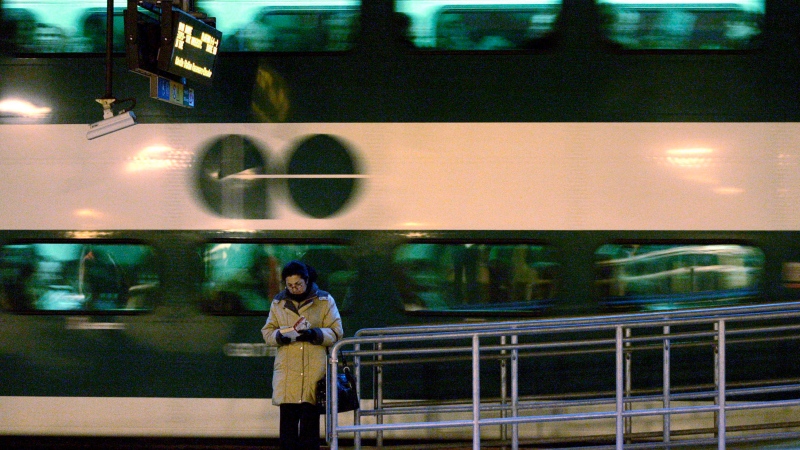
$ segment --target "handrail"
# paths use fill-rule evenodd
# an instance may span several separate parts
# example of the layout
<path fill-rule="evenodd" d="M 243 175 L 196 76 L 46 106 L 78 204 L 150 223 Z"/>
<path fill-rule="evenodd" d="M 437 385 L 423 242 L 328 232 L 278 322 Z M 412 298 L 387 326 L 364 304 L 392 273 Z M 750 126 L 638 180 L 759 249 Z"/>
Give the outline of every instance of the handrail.
<path fill-rule="evenodd" d="M 656 416 L 663 417 L 662 443 L 668 446 L 672 437 L 670 417 L 686 414 L 712 413 L 716 416 L 714 430 L 718 447 L 724 450 L 727 439 L 727 412 L 784 407 L 800 408 L 800 399 L 763 400 L 731 403 L 730 398 L 780 392 L 797 395 L 800 391 L 800 383 L 762 380 L 746 388 L 739 388 L 727 381 L 727 348 L 750 342 L 764 342 L 800 339 L 800 325 L 769 323 L 778 320 L 800 317 L 800 302 L 593 317 L 361 329 L 354 337 L 341 340 L 332 347 L 328 370 L 329 381 L 335 379 L 338 368 L 338 354 L 346 347 L 353 346 L 347 352 L 352 358 L 360 392 L 362 367 L 373 366 L 375 383 L 374 408 L 355 412 L 353 425 L 339 425 L 337 414 L 327 414 L 327 434 L 332 450 L 337 449 L 339 436 L 353 432 L 356 449 L 360 447 L 362 433 L 374 433 L 380 447 L 384 431 L 472 427 L 473 448 L 480 449 L 483 428 L 500 426 L 503 440 L 510 440 L 512 449 L 517 450 L 519 445 L 519 425 L 530 423 L 564 422 L 605 419 L 614 421 L 614 449 L 632 448 L 630 423 L 634 418 Z M 589 398 L 585 391 L 548 402 L 524 401 L 519 396 L 519 369 L 517 362 L 522 357 L 538 357 L 548 347 L 579 353 L 606 351 L 615 353 L 614 397 Z M 387 403 L 383 397 L 382 367 L 389 364 L 419 361 L 420 356 L 429 362 L 432 355 L 464 354 L 472 361 L 472 399 L 468 402 L 436 401 L 409 407 L 403 402 Z M 680 345 L 677 340 L 714 348 L 715 386 L 679 394 L 667 382 L 670 378 L 671 347 Z M 663 353 L 664 387 L 660 394 L 641 395 L 631 388 L 631 357 L 636 352 L 660 348 Z M 480 394 L 480 363 L 488 358 L 501 360 L 501 378 L 504 388 L 498 400 L 491 400 Z M 399 417 L 416 413 L 446 414 L 472 411 L 472 418 L 384 423 L 383 418 L 388 416 Z M 543 411 L 548 407 L 572 411 L 558 414 L 521 415 L 521 411 Z M 714 331 L 675 332 L 674 328 L 685 326 L 713 326 Z M 613 405 L 613 409 L 587 412 L 573 409 L 583 405 Z M 331 394 L 329 408 L 337 408 L 336 390 L 329 386 Z M 800 432 L 780 432 L 768 436 L 800 436 Z M 535 342 L 519 343 L 519 337 L 537 337 Z M 373 424 L 361 423 L 361 417 L 376 417 Z M 731 440 L 752 439 L 752 436 L 734 436 Z M 643 342 L 659 344 L 642 349 Z M 662 407 L 649 406 L 660 401 Z M 499 412 L 500 417 L 485 417 Z M 521 350 L 528 350 L 531 354 L 520 354 Z M 507 380 L 512 388 L 507 392 Z M 727 338 L 740 335 L 738 340 Z"/>
<path fill-rule="evenodd" d="M 364 328 L 357 331 L 354 337 L 435 332 L 446 332 L 452 329 L 459 331 L 465 331 L 473 329 L 480 329 L 484 330 L 519 326 L 526 327 L 533 323 L 545 327 L 549 326 L 554 327 L 568 326 L 576 324 L 591 325 L 604 324 L 609 325 L 659 319 L 669 321 L 687 318 L 713 317 L 720 318 L 733 318 L 737 316 L 800 310 L 800 302 L 785 302 L 755 305 L 732 306 L 715 308 L 684 309 L 680 310 L 595 316 L 586 316 L 544 319 L 531 319 L 511 321 L 480 322 L 388 327 L 370 328 Z"/>

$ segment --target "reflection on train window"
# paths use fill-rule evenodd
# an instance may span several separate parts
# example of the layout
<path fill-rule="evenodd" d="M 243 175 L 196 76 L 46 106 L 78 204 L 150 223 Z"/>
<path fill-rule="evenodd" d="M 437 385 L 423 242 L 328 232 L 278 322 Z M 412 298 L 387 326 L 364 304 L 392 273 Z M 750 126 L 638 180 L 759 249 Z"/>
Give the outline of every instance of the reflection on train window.
<path fill-rule="evenodd" d="M 601 15 L 601 27 L 606 37 L 613 45 L 623 49 L 636 50 L 736 50 L 757 48 L 761 33 L 762 21 L 765 10 L 765 0 L 725 0 L 721 1 L 651 0 L 599 0 Z"/>
<path fill-rule="evenodd" d="M 87 9 L 81 20 L 81 34 L 76 38 L 76 42 L 72 45 L 73 51 L 98 53 L 102 53 L 106 51 L 106 35 L 107 17 L 105 9 Z M 113 18 L 113 29 L 112 46 L 114 52 L 125 52 L 125 41 L 123 9 L 119 9 L 115 8 Z"/>
<path fill-rule="evenodd" d="M 267 311 L 273 298 L 282 288 L 280 274 L 283 266 L 293 260 L 299 260 L 312 266 L 318 274 L 317 284 L 319 288 L 330 293 L 338 304 L 345 299 L 350 284 L 355 278 L 354 264 L 346 246 L 333 244 L 272 244 L 250 243 L 213 243 L 205 246 L 204 253 L 205 276 L 203 285 L 207 311 L 218 314 L 232 314 L 254 312 L 262 314 Z"/>
<path fill-rule="evenodd" d="M 196 0 L 197 9 L 216 19 L 217 27 L 223 34 L 220 49 L 224 51 L 310 52 L 340 51 L 352 48 L 355 37 L 360 28 L 360 0 L 307 0 L 291 2 L 279 0 L 262 0 L 243 2 L 236 0 Z"/>
<path fill-rule="evenodd" d="M 561 8 L 561 0 L 494 1 L 484 0 L 461 1 L 443 0 L 396 0 L 396 11 L 409 19 L 408 31 L 401 31 L 401 35 L 406 36 L 419 49 L 457 50 L 541 49 L 550 47 L 555 42 L 556 24 Z"/>
<path fill-rule="evenodd" d="M 539 312 L 548 306 L 555 297 L 559 279 L 559 266 L 556 262 L 554 249 L 548 246 L 522 244 L 514 245 L 501 245 L 473 243 L 447 244 L 415 243 L 400 246 L 394 253 L 395 276 L 397 288 L 401 295 L 405 310 L 448 311 L 457 312 L 480 311 L 487 312 L 520 311 Z"/>
<path fill-rule="evenodd" d="M 88 312 L 112 311 L 116 312 L 150 310 L 160 281 L 154 266 L 152 249 L 146 245 L 126 244 L 48 243 L 4 245 L 0 259 L 0 278 L 2 282 L 2 295 L 0 299 L 3 309 L 20 312 L 31 311 L 75 311 Z"/>
<path fill-rule="evenodd" d="M 107 5 L 105 1 L 68 2 L 55 0 L 36 2 L 17 0 L 3 0 L 3 22 L 0 26 L 0 41 L 3 47 L 13 52 L 53 54 L 62 53 L 101 53 L 106 52 Z M 125 49 L 123 10 L 126 2 L 117 0 L 113 16 L 113 50 L 121 53 Z"/>
<path fill-rule="evenodd" d="M 221 51 L 334 51 L 350 49 L 359 30 L 360 18 L 360 0 L 299 0 L 290 2 L 283 0 L 195 0 L 194 6 L 196 10 L 216 19 L 216 27 L 223 33 Z M 0 26 L 0 49 L 21 53 L 75 53 L 82 52 L 105 53 L 107 0 L 83 0 L 79 1 L 47 0 L 32 2 L 28 0 L 3 0 L 0 4 L 3 10 Z M 127 6 L 127 0 L 114 0 L 113 46 L 114 52 L 123 52 L 125 48 L 123 11 Z"/>
<path fill-rule="evenodd" d="M 608 244 L 600 247 L 595 253 L 595 282 L 601 303 L 610 308 L 629 310 L 668 310 L 686 308 L 734 305 L 756 302 L 759 298 L 764 270 L 764 255 L 758 248 L 738 245 L 698 245 Z"/>

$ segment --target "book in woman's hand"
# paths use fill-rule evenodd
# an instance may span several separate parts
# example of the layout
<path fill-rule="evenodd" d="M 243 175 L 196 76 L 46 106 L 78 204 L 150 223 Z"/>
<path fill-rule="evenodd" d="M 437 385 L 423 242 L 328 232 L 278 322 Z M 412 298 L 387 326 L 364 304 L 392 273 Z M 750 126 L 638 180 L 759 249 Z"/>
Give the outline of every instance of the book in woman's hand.
<path fill-rule="evenodd" d="M 310 325 L 304 316 L 301 316 L 295 323 L 293 326 L 281 328 L 280 333 L 285 337 L 289 338 L 293 341 L 299 336 L 299 332 L 309 329 Z"/>

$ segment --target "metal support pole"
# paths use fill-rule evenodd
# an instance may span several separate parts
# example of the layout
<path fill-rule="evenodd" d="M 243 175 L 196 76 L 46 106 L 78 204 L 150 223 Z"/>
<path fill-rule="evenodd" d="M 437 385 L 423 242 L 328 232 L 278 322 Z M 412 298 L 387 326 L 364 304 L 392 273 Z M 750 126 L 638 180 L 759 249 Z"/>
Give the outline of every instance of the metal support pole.
<path fill-rule="evenodd" d="M 336 366 L 338 362 L 334 354 L 331 354 L 328 361 L 326 373 L 327 392 L 326 413 L 326 424 L 331 450 L 338 450 L 338 431 L 336 428 L 338 424 L 338 415 L 334 413 L 334 407 L 338 408 L 337 403 L 337 386 L 335 382 L 336 374 Z"/>
<path fill-rule="evenodd" d="M 480 394 L 480 360 L 479 335 L 473 335 L 472 340 L 472 360 L 473 382 L 473 450 L 480 450 Z"/>
<path fill-rule="evenodd" d="M 671 371 L 670 363 L 671 359 L 670 351 L 671 349 L 670 340 L 668 337 L 663 340 L 663 407 L 665 410 L 669 410 L 671 402 L 671 379 L 670 381 Z M 667 412 L 663 417 L 663 440 L 665 444 L 669 444 L 671 439 L 671 415 Z M 670 334 L 670 326 L 663 326 L 663 332 L 666 337 Z"/>
<path fill-rule="evenodd" d="M 512 349 L 511 364 L 511 396 L 512 415 L 515 419 L 519 414 L 519 352 L 516 346 L 518 343 L 518 336 L 514 334 L 511 338 L 511 343 L 515 348 Z M 515 421 L 512 425 L 512 450 L 519 450 L 519 424 Z"/>
<path fill-rule="evenodd" d="M 624 347 L 628 349 L 628 351 L 624 353 L 625 361 L 625 373 L 624 377 L 625 383 L 625 395 L 630 398 L 632 394 L 632 357 L 633 353 L 631 349 L 632 345 L 630 341 L 626 341 Z M 630 436 L 633 432 L 632 425 L 633 417 L 624 417 L 625 434 Z M 626 339 L 632 337 L 632 328 L 624 328 L 624 335 Z M 632 409 L 632 406 L 629 402 L 624 405 L 626 410 Z"/>
<path fill-rule="evenodd" d="M 719 380 L 718 395 L 718 406 L 719 410 L 717 427 L 719 436 L 718 441 L 718 446 L 719 450 L 725 450 L 726 446 L 726 362 L 725 333 L 726 325 L 724 320 L 720 320 L 718 333 L 719 357 L 719 363 L 718 376 Z"/>
<path fill-rule="evenodd" d="M 356 354 L 353 359 L 354 360 L 353 369 L 355 373 L 356 385 L 356 392 L 361 394 L 361 381 L 360 358 L 357 353 L 360 350 L 361 344 L 355 344 L 354 347 Z M 354 448 L 357 450 L 361 449 L 361 432 L 356 432 L 354 438 Z M 361 420 L 360 408 L 354 411 L 354 425 L 360 425 Z M 360 394 L 359 397 L 360 400 Z"/>
<path fill-rule="evenodd" d="M 713 347 L 714 353 L 714 370 L 713 374 L 714 382 L 714 388 L 716 392 L 719 392 L 720 382 L 719 376 L 720 372 L 719 347 L 719 323 L 714 321 L 713 327 L 715 334 L 713 338 L 715 342 Z M 719 419 L 719 415 L 718 410 L 714 410 L 714 424 L 718 423 Z M 718 406 L 718 396 L 714 396 L 714 404 Z M 717 431 L 715 427 L 715 437 L 718 437 Z"/>
<path fill-rule="evenodd" d="M 616 389 L 616 450 L 622 450 L 624 445 L 624 432 L 623 419 L 624 401 L 623 389 L 624 385 L 623 380 L 624 376 L 623 367 L 624 363 L 623 340 L 623 326 L 616 326 Z"/>
<path fill-rule="evenodd" d="M 375 367 L 374 374 L 375 374 L 374 383 L 376 393 L 374 403 L 374 407 L 380 411 L 383 409 L 383 367 L 381 363 L 383 359 L 383 355 L 381 352 L 383 347 L 382 343 L 377 343 L 376 348 L 379 353 L 377 357 L 378 363 Z M 379 449 L 383 447 L 383 430 L 378 430 L 376 433 L 376 445 Z M 375 419 L 377 424 L 380 425 L 384 423 L 384 418 L 382 412 L 378 412 Z"/>
<path fill-rule="evenodd" d="M 509 415 L 506 407 L 508 403 L 508 362 L 504 357 L 509 353 L 505 350 L 501 350 L 500 371 L 500 401 L 503 408 L 500 413 L 501 418 L 505 418 Z M 503 441 L 508 440 L 508 424 L 500 424 L 500 437 Z M 507 336 L 500 336 L 500 342 L 501 346 L 505 346 L 507 342 Z"/>

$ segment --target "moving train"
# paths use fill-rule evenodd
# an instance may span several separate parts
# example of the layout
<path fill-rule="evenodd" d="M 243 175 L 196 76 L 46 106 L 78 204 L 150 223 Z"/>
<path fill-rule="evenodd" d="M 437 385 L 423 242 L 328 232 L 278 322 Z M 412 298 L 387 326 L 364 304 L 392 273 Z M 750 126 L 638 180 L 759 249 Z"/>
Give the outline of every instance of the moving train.
<path fill-rule="evenodd" d="M 108 66 L 101 46 L 46 48 L 27 35 L 4 35 L 0 65 L 0 393 L 1 435 L 225 437 L 277 437 L 277 409 L 270 405 L 271 353 L 259 336 L 283 263 L 301 258 L 319 270 L 321 286 L 336 298 L 348 337 L 366 327 L 562 317 L 778 302 L 800 299 L 799 149 L 798 66 L 800 11 L 784 2 L 653 2 L 573 1 L 466 1 L 284 2 L 280 1 L 197 2 L 194 7 L 215 17 L 224 37 L 213 86 L 194 86 L 195 108 L 183 108 L 151 97 L 148 79 L 127 69 L 121 46 Z M 227 24 L 225 4 L 251 8 L 254 22 L 282 12 L 280 46 L 242 47 L 225 41 L 247 24 Z M 115 90 L 135 99 L 136 125 L 88 141 L 87 126 L 103 118 L 96 99 L 111 90 L 104 75 L 110 67 Z M 63 11 L 47 20 L 81 20 L 84 5 L 104 11 L 103 2 L 1 1 L 4 26 L 24 11 Z M 764 377 L 800 376 L 796 360 L 779 357 L 756 362 Z M 449 15 L 464 18 L 469 45 L 461 48 L 438 39 Z M 637 42 L 608 32 L 612 12 L 637 29 Z M 412 47 L 399 38 L 397 13 L 409 16 Z M 701 22 L 705 28 L 676 42 L 673 31 Z M 323 25 L 336 22 L 347 30 L 337 42 Z M 657 9 L 684 27 L 655 25 Z M 735 19 L 699 15 L 727 8 Z M 63 27 L 72 37 L 84 33 L 76 21 Z"/>
<path fill-rule="evenodd" d="M 4 434 L 48 434 L 256 436 L 276 433 L 275 409 L 269 405 L 270 355 L 259 334 L 272 296 L 280 289 L 279 268 L 289 260 L 302 259 L 320 270 L 320 285 L 337 299 L 348 336 L 363 327 L 463 321 L 574 316 L 781 301 L 798 297 L 800 254 L 794 192 L 795 124 L 306 124 L 141 124 L 86 142 L 84 125 L 3 125 L 3 174 L 2 295 L 3 409 L 15 420 L 4 422 Z M 782 358 L 758 372 L 759 376 L 786 376 L 800 368 Z M 702 144 L 705 156 L 668 156 Z"/>

